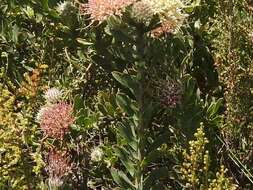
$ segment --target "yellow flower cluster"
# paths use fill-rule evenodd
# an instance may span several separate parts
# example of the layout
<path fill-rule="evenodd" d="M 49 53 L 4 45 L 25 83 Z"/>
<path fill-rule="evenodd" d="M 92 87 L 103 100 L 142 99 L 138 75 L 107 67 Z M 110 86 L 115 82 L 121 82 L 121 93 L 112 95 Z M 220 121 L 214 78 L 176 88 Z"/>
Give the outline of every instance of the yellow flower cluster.
<path fill-rule="evenodd" d="M 13 106 L 15 98 L 1 83 L 0 85 L 0 90 L 1 94 L 0 101 L 1 106 L 0 109 L 0 117 L 1 125 L 6 126 L 11 124 L 12 125 L 14 124 L 13 117 Z"/>
<path fill-rule="evenodd" d="M 203 130 L 203 127 L 200 127 L 194 135 L 196 139 L 195 141 L 191 141 L 189 142 L 190 146 L 189 153 L 186 151 L 183 152 L 184 161 L 183 165 L 181 169 L 182 175 L 183 180 L 186 182 L 186 188 L 189 189 L 195 189 L 199 187 L 200 187 L 201 183 L 200 176 L 203 176 L 202 173 L 207 173 L 209 168 L 209 152 L 205 151 L 205 147 L 208 142 L 208 141 Z"/>
<path fill-rule="evenodd" d="M 8 80 L 1 69 L 0 71 L 0 81 L 6 81 L 0 84 L 0 150 L 0 160 L 1 164 L 0 171 L 1 176 L 0 181 L 6 183 L 4 182 L 8 182 L 9 187 L 13 189 L 28 189 L 28 180 L 30 180 L 30 175 L 32 172 L 33 167 L 26 167 L 31 164 L 30 149 L 24 147 L 27 147 L 27 139 L 33 136 L 34 132 L 33 123 L 32 121 L 33 109 L 35 105 L 32 101 L 25 105 L 23 101 L 19 99 L 21 94 L 23 98 L 23 94 L 12 83 L 7 77 Z M 39 168 L 38 164 L 36 167 Z"/>
<path fill-rule="evenodd" d="M 221 166 L 220 170 L 216 175 L 216 179 L 213 180 L 210 184 L 208 190 L 234 190 L 238 189 L 238 186 L 232 183 L 230 178 L 227 178 L 226 176 L 227 168 L 226 170 L 224 166 Z"/>
<path fill-rule="evenodd" d="M 183 155 L 184 161 L 181 168 L 182 178 L 185 183 L 184 189 L 195 190 L 193 189 L 204 190 L 236 190 L 237 186 L 231 182 L 233 181 L 225 175 L 227 170 L 222 165 L 219 172 L 217 172 L 215 179 L 210 179 L 211 174 L 210 167 L 210 161 L 209 152 L 205 148 L 206 144 L 208 143 L 208 139 L 206 138 L 202 127 L 200 127 L 194 135 L 196 140 L 188 142 L 190 145 L 189 152 L 185 151 L 184 150 Z"/>
<path fill-rule="evenodd" d="M 22 150 L 21 145 L 22 147 L 22 128 L 23 124 L 27 123 L 27 119 L 23 118 L 21 114 L 15 112 L 15 96 L 2 84 L 0 84 L 0 130 L 0 154 L 1 168 L 0 166 L 1 180 L 9 181 L 12 188 L 16 189 L 22 185 L 24 181 L 23 174 L 19 169 L 18 171 L 17 165 L 21 165 Z"/>

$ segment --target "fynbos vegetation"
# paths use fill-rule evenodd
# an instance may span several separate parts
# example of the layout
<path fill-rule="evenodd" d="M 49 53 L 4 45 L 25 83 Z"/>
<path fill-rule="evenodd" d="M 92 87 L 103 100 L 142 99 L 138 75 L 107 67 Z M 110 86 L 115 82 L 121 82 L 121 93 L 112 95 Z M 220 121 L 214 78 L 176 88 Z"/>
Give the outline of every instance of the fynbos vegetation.
<path fill-rule="evenodd" d="M 253 5 L 251 0 L 94 0 L 1 0 L 0 9 L 0 190 L 109 190 L 113 189 L 132 190 L 248 190 L 253 188 L 253 52 Z"/>

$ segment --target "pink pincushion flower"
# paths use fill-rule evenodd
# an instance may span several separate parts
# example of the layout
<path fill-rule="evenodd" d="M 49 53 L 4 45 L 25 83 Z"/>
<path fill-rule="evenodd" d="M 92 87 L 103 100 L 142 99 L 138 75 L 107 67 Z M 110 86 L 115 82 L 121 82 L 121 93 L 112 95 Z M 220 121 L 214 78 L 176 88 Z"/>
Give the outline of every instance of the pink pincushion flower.
<path fill-rule="evenodd" d="M 109 17 L 114 15 L 121 16 L 123 9 L 132 4 L 137 1 L 135 0 L 88 0 L 88 3 L 83 5 L 83 12 L 84 10 L 85 14 L 89 14 L 92 21 L 97 21 L 101 23 Z"/>
<path fill-rule="evenodd" d="M 65 153 L 67 152 L 59 152 L 55 150 L 51 150 L 48 155 L 47 161 L 47 165 L 46 169 L 48 173 L 49 177 L 49 183 L 51 187 L 58 187 L 62 185 L 64 181 L 64 177 L 68 175 L 71 171 L 72 167 L 69 156 Z"/>
<path fill-rule="evenodd" d="M 40 127 L 41 127 L 44 133 L 50 137 L 58 139 L 63 139 L 66 133 L 67 133 L 71 130 L 69 128 L 72 123 L 73 125 L 74 119 L 73 115 L 72 117 L 73 108 L 72 106 L 64 102 L 60 102 L 49 106 L 43 113 L 41 117 L 40 123 Z"/>

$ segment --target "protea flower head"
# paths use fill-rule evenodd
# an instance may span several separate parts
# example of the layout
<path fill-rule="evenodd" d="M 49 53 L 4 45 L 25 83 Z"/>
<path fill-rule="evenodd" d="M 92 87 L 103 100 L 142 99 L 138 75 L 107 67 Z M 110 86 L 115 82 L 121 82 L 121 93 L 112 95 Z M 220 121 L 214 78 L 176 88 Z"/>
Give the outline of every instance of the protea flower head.
<path fill-rule="evenodd" d="M 47 161 L 47 165 L 46 170 L 49 176 L 49 185 L 52 189 L 60 187 L 63 183 L 64 181 L 64 177 L 65 177 L 71 172 L 72 168 L 71 161 L 70 163 L 70 158 L 67 154 L 66 152 L 60 152 L 55 150 L 51 150 L 48 155 Z"/>
<path fill-rule="evenodd" d="M 140 1 L 139 1 L 133 4 L 131 14 L 134 19 L 138 22 L 141 22 L 145 24 L 149 22 L 152 18 L 154 15 L 154 14 L 153 10 L 151 6 L 153 6 L 148 2 L 151 0 L 142 0 Z"/>
<path fill-rule="evenodd" d="M 133 4 L 133 7 L 132 11 L 134 16 L 137 20 L 145 22 L 152 19 L 154 15 L 158 16 L 160 20 L 160 26 L 156 29 L 154 29 L 153 33 L 176 33 L 183 23 L 185 19 L 187 16 L 184 12 L 183 10 L 186 6 L 186 1 L 180 0 L 141 0 Z M 153 36 L 157 38 L 157 35 Z"/>
<path fill-rule="evenodd" d="M 36 116 L 36 122 L 40 123 L 42 121 L 43 115 L 47 110 L 49 107 L 49 105 L 41 107 Z"/>
<path fill-rule="evenodd" d="M 88 0 L 88 3 L 82 5 L 81 10 L 85 14 L 90 15 L 90 20 L 91 18 L 92 22 L 98 21 L 100 23 L 104 21 L 109 17 L 114 15 L 121 16 L 124 9 L 125 8 L 135 2 L 137 0 Z"/>
<path fill-rule="evenodd" d="M 170 80 L 168 81 L 162 82 L 160 85 L 160 94 L 159 96 L 161 104 L 165 107 L 171 108 L 175 108 L 177 105 L 181 104 L 183 92 L 182 84 L 176 81 Z"/>
<path fill-rule="evenodd" d="M 161 23 L 161 28 L 163 32 L 161 33 L 174 33 L 178 32 L 179 28 L 182 26 L 184 21 L 188 15 L 184 13 L 183 9 L 186 7 L 185 1 L 181 0 L 157 0 L 159 1 L 153 0 L 154 1 L 157 3 L 155 3 L 153 2 L 154 12 L 159 16 Z"/>
<path fill-rule="evenodd" d="M 64 102 L 58 102 L 60 103 L 53 104 L 48 107 L 43 111 L 40 122 L 40 126 L 45 135 L 57 139 L 63 139 L 65 135 L 66 134 L 70 131 L 70 127 L 74 122 L 74 117 L 72 116 L 73 110 L 73 106 Z"/>
<path fill-rule="evenodd" d="M 62 91 L 57 88 L 52 88 L 48 89 L 45 93 L 44 98 L 45 98 L 47 103 L 55 103 L 59 101 L 60 101 L 60 100 L 62 97 Z"/>

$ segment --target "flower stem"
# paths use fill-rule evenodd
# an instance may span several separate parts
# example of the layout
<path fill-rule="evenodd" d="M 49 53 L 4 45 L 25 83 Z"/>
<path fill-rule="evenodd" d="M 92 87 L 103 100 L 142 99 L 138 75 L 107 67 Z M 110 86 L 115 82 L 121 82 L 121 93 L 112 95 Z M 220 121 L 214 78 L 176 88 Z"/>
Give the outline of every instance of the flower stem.
<path fill-rule="evenodd" d="M 144 131 L 145 126 L 144 125 L 144 85 L 145 81 L 144 77 L 145 65 L 144 58 L 145 58 L 144 54 L 144 50 L 145 46 L 143 38 L 144 37 L 144 33 L 142 28 L 138 28 L 137 44 L 137 51 L 139 55 L 140 59 L 138 60 L 137 69 L 137 77 L 139 80 L 139 87 L 137 100 L 139 109 L 139 113 L 138 117 L 139 119 L 137 131 L 138 139 L 138 145 L 137 154 L 138 156 L 136 177 L 135 181 L 136 189 L 139 190 L 143 190 L 143 173 L 141 164 L 143 159 L 144 149 L 143 143 Z"/>

